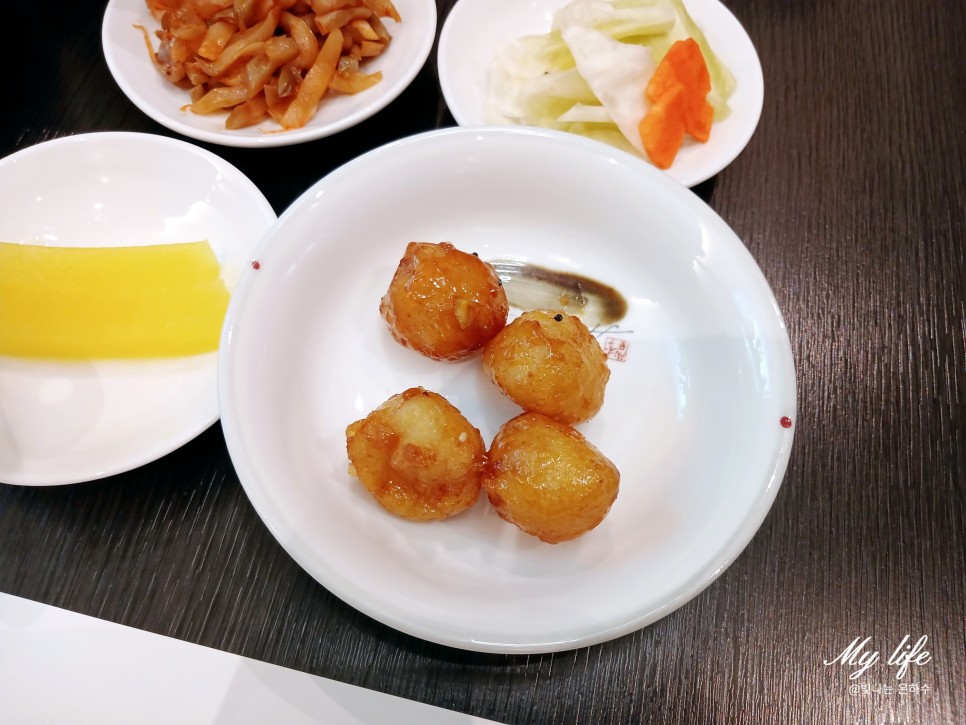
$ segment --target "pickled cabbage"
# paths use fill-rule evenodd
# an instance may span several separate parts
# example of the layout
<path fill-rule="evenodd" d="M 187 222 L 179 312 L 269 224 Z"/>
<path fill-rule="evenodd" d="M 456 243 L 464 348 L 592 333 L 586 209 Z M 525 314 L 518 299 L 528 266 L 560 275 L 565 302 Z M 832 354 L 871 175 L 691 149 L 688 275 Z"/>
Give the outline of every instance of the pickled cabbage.
<path fill-rule="evenodd" d="M 490 70 L 484 116 L 491 123 L 513 123 L 551 128 L 588 136 L 644 156 L 637 125 L 650 107 L 643 92 L 658 63 L 674 42 L 691 37 L 697 41 L 708 66 L 712 87 L 707 100 L 714 109 L 714 121 L 721 121 L 731 113 L 727 102 L 735 88 L 734 78 L 715 55 L 701 31 L 686 10 L 682 0 L 574 0 L 556 11 L 549 33 L 525 36 L 499 48 Z"/>

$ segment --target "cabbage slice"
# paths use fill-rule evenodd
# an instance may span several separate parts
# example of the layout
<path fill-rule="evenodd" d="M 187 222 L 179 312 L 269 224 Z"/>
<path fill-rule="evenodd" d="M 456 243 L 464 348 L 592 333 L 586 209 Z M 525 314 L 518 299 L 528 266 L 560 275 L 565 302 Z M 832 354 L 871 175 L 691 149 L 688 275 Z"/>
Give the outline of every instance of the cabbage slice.
<path fill-rule="evenodd" d="M 665 33 L 673 28 L 677 19 L 674 7 L 668 0 L 574 0 L 555 12 L 552 25 L 552 31 L 562 31 L 575 26 L 597 29 L 616 39 Z"/>
<path fill-rule="evenodd" d="M 644 150 L 638 129 L 638 125 L 647 112 L 648 106 L 644 93 L 648 82 L 655 69 L 650 50 L 643 46 L 622 43 L 595 29 L 575 25 L 562 30 L 562 35 L 573 56 L 580 75 L 585 79 L 607 113 L 633 147 L 643 154 Z"/>
<path fill-rule="evenodd" d="M 560 116 L 557 120 L 563 123 L 598 123 L 613 124 L 613 120 L 607 110 L 601 105 L 594 105 L 590 104 L 576 103 Z"/>

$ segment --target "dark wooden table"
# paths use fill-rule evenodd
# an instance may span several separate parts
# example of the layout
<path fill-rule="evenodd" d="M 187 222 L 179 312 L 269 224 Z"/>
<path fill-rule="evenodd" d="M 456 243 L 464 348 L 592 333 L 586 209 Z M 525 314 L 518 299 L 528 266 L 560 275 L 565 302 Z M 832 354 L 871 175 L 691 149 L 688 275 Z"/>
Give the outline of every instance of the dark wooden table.
<path fill-rule="evenodd" d="M 760 126 L 744 153 L 727 169 L 695 190 L 735 229 L 760 264 L 787 319 L 799 377 L 799 415 L 792 459 L 774 507 L 748 548 L 710 588 L 669 616 L 641 631 L 602 645 L 553 655 L 521 657 L 476 654 L 436 646 L 396 632 L 354 611 L 321 587 L 286 555 L 252 509 L 237 479 L 218 425 L 162 460 L 108 480 L 47 489 L 0 485 L 0 591 L 365 687 L 509 723 L 966 723 L 966 441 L 964 437 L 966 290 L 966 4 L 958 0 L 851 2 L 824 0 L 733 0 L 729 4 L 755 41 L 764 69 L 766 96 Z M 0 149 L 2 155 L 57 137 L 92 131 L 129 130 L 172 136 L 134 107 L 111 79 L 100 48 L 103 3 L 40 3 L 16 0 L 4 5 L 3 80 Z M 363 151 L 412 133 L 454 124 L 439 93 L 434 54 L 410 88 L 376 117 L 331 139 L 270 151 L 209 146 L 257 183 L 279 213 L 320 176 Z M 855 681 L 846 667 L 824 665 L 860 636 L 886 658 L 905 636 L 926 637 L 930 660 L 899 681 L 883 661 Z M 439 0 L 440 26 L 454 2 Z"/>

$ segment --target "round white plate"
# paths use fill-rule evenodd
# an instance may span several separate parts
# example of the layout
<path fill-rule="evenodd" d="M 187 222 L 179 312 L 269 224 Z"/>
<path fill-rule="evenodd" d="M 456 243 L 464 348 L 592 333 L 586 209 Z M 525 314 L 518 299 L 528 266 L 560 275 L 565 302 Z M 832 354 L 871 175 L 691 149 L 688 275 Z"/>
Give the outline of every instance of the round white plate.
<path fill-rule="evenodd" d="M 628 155 L 576 136 L 523 127 L 452 128 L 405 139 L 359 157 L 319 181 L 286 211 L 255 253 L 261 268 L 245 272 L 231 303 L 223 332 L 219 376 L 223 428 L 237 473 L 257 511 L 287 551 L 325 587 L 361 611 L 395 628 L 434 642 L 480 651 L 531 653 L 566 649 L 619 637 L 668 613 L 705 588 L 744 548 L 769 510 L 784 473 L 794 433 L 779 422 L 795 415 L 795 377 L 789 339 L 767 282 L 740 240 L 719 217 L 688 190 Z M 448 241 L 485 259 L 512 258 L 593 277 L 620 290 L 631 308 L 617 329 L 598 330 L 600 342 L 615 355 L 603 410 L 581 429 L 622 471 L 620 494 L 602 525 L 578 539 L 552 547 L 501 521 L 484 499 L 468 512 L 442 522 L 414 523 L 391 516 L 347 472 L 344 428 L 410 386 L 422 386 L 448 397 L 490 441 L 501 424 L 520 412 L 483 375 L 478 356 L 459 363 L 434 362 L 395 343 L 378 313 L 379 301 L 409 240 Z"/>
<path fill-rule="evenodd" d="M 231 290 L 261 237 L 277 218 L 267 200 L 246 176 L 217 156 L 185 142 L 152 135 L 128 133 L 98 133 L 63 138 L 33 146 L 0 160 L 0 197 L 5 211 L 0 216 L 0 240 L 64 246 L 117 246 L 210 240 Z M 218 419 L 217 353 L 168 360 L 65 362 L 27 360 L 0 356 L 0 482 L 24 485 L 56 485 L 90 480 L 129 470 L 163 456 L 198 435 Z"/>
<path fill-rule="evenodd" d="M 441 32 L 438 54 L 438 70 L 442 92 L 454 119 L 461 125 L 480 125 L 489 122 L 484 113 L 488 74 L 495 52 L 506 43 L 525 35 L 545 33 L 550 29 L 553 15 L 568 0 L 459 0 L 448 15 Z M 705 34 L 710 45 L 736 79 L 736 88 L 729 102 L 732 112 L 726 120 L 714 124 L 709 142 L 703 144 L 687 139 L 667 174 L 686 186 L 694 186 L 712 177 L 732 162 L 748 143 L 759 121 L 763 102 L 763 78 L 760 62 L 751 39 L 734 15 L 717 0 L 686 0 L 687 11 Z"/>
<path fill-rule="evenodd" d="M 331 135 L 360 123 L 384 108 L 404 91 L 422 68 L 432 48 L 436 32 L 437 14 L 434 0 L 393 0 L 403 22 L 385 21 L 392 38 L 389 49 L 366 65 L 368 72 L 382 71 L 383 79 L 376 86 L 360 94 L 325 96 L 312 120 L 302 128 L 282 131 L 276 123 L 267 121 L 252 127 L 236 130 L 225 130 L 226 113 L 199 116 L 184 107 L 191 102 L 186 91 L 168 82 L 153 65 L 145 47 L 142 33 L 132 26 L 139 24 L 149 29 L 155 50 L 159 43 L 153 32 L 160 26 L 150 14 L 144 0 L 109 0 L 102 27 L 102 43 L 107 64 L 119 87 L 138 108 L 158 123 L 185 136 L 212 143 L 240 147 L 275 147 L 311 141 Z"/>

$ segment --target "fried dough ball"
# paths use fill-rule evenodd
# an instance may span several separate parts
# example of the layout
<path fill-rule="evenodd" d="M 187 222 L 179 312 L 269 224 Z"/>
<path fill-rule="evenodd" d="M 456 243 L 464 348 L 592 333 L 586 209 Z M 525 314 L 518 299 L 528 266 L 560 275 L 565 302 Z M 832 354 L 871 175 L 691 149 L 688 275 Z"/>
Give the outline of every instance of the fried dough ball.
<path fill-rule="evenodd" d="M 479 498 L 482 468 L 485 462 L 485 447 L 480 432 L 467 421 L 460 411 L 439 394 L 420 388 L 412 388 L 392 397 L 362 420 L 350 424 L 346 431 L 350 475 L 357 476 L 378 502 L 391 513 L 412 520 L 429 520 L 446 518 L 471 507 Z"/>
<path fill-rule="evenodd" d="M 588 420 L 598 412 L 603 404 L 605 388 L 610 375 L 606 355 L 595 338 L 579 318 L 556 311 L 534 310 L 523 314 L 505 327 L 484 347 L 482 359 L 484 371 L 507 396 L 525 410 L 542 413 L 564 423 L 572 424 Z"/>
<path fill-rule="evenodd" d="M 492 267 L 474 255 L 457 250 L 452 244 L 444 242 L 439 244 L 410 242 L 387 291 L 380 303 L 380 313 L 384 318 L 393 337 L 403 345 L 434 359 L 451 361 L 461 359 L 480 348 L 506 325 L 509 306 L 501 281 Z"/>
<path fill-rule="evenodd" d="M 539 413 L 523 413 L 503 425 L 492 443 L 483 476 L 483 486 L 489 500 L 502 518 L 545 542 L 553 544 L 576 538 L 597 526 L 606 516 L 618 494 L 620 474 L 616 466 L 574 429 Z"/>

